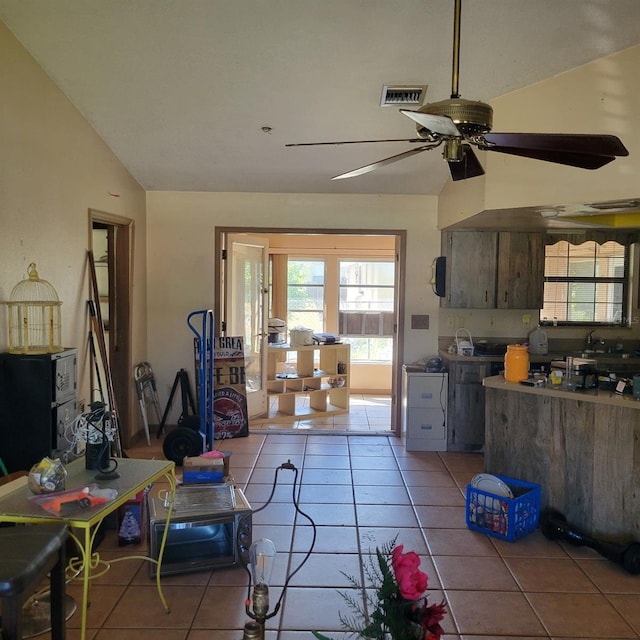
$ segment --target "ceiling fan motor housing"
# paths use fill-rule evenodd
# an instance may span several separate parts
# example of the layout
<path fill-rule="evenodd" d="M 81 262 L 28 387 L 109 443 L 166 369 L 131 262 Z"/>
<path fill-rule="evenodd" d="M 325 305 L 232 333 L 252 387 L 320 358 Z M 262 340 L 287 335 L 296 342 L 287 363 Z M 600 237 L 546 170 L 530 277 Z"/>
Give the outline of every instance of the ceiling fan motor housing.
<path fill-rule="evenodd" d="M 423 105 L 418 111 L 426 114 L 449 117 L 465 137 L 483 134 L 491 131 L 493 122 L 493 110 L 491 106 L 483 102 L 467 100 L 459 97 L 455 97 L 448 99 Z M 420 136 L 425 134 L 432 135 L 429 131 L 419 125 L 417 129 Z"/>

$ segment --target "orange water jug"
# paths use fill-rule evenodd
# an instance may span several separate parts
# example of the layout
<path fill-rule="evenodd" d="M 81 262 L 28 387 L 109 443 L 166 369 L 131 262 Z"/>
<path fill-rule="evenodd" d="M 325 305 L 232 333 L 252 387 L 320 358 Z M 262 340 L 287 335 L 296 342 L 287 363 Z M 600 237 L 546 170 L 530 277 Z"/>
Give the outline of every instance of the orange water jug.
<path fill-rule="evenodd" d="M 515 383 L 528 378 L 529 368 L 529 355 L 527 346 L 519 344 L 507 345 L 507 351 L 505 355 L 505 365 L 504 376 L 506 381 Z"/>

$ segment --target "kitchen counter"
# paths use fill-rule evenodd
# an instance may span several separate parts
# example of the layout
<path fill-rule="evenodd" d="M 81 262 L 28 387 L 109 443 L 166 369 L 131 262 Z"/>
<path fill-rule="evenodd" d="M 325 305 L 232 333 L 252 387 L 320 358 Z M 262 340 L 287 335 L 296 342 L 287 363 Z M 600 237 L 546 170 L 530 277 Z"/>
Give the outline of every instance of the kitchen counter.
<path fill-rule="evenodd" d="M 605 369 L 609 368 L 614 369 L 618 366 L 622 366 L 627 369 L 634 368 L 640 373 L 640 357 L 625 354 L 624 358 L 621 354 L 594 353 L 588 355 L 588 358 L 596 360 L 600 369 Z M 445 361 L 492 362 L 504 362 L 504 355 L 475 356 L 463 356 L 456 353 L 450 353 L 445 350 L 440 350 L 439 355 Z M 562 360 L 568 355 L 574 357 L 579 357 L 577 352 L 551 352 L 546 355 L 530 355 L 530 364 L 547 364 L 554 360 Z"/>
<path fill-rule="evenodd" d="M 635 399 L 629 394 L 618 394 L 613 391 L 596 389 L 580 390 L 565 390 L 561 386 L 555 387 L 548 386 L 536 387 L 507 382 L 502 375 L 485 378 L 482 386 L 516 392 L 554 398 L 563 398 L 568 400 L 623 407 L 635 410 L 640 410 L 640 401 Z"/>
<path fill-rule="evenodd" d="M 607 537 L 623 541 L 631 539 L 640 541 L 640 501 L 636 498 L 640 493 L 640 403 L 629 396 L 596 390 L 569 391 L 543 387 L 532 387 L 506 382 L 502 376 L 484 378 L 485 398 L 485 471 L 540 484 L 542 489 L 542 506 L 551 506 L 565 514 L 568 521 L 597 537 Z"/>
<path fill-rule="evenodd" d="M 504 362 L 504 355 L 476 356 L 463 356 L 456 353 L 450 353 L 445 350 L 440 350 L 439 354 L 443 361 L 464 362 Z"/>

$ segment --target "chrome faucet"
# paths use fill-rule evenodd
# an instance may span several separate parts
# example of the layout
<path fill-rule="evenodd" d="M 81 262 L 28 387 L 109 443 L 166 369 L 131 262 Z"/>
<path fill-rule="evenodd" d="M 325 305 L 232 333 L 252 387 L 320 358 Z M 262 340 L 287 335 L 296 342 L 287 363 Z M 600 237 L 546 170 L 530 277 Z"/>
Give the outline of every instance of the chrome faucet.
<path fill-rule="evenodd" d="M 593 343 L 593 334 L 595 331 L 595 329 L 588 332 L 586 340 L 586 348 L 588 348 L 592 347 Z"/>

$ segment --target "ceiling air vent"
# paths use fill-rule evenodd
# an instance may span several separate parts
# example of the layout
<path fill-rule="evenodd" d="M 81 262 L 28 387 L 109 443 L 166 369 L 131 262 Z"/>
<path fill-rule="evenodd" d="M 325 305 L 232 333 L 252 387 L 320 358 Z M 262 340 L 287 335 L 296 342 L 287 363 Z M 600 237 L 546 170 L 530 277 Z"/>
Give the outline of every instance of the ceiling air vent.
<path fill-rule="evenodd" d="M 404 85 L 384 85 L 381 98 L 381 106 L 397 106 L 408 105 L 419 106 L 423 104 L 428 85 L 414 85 L 410 86 Z"/>
<path fill-rule="evenodd" d="M 628 200 L 620 200 L 590 203 L 587 206 L 595 209 L 604 211 L 609 210 L 634 209 L 640 208 L 640 199 L 632 199 Z"/>

